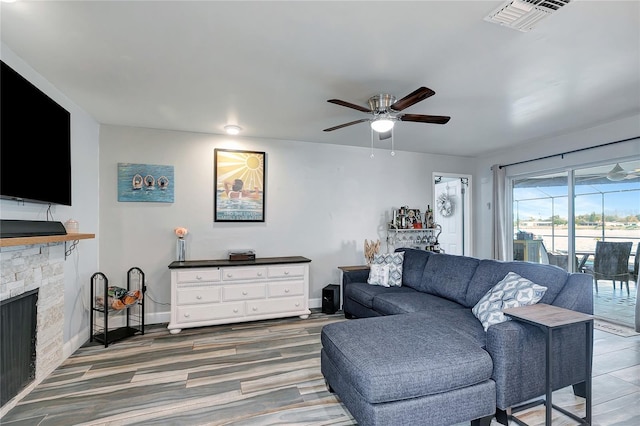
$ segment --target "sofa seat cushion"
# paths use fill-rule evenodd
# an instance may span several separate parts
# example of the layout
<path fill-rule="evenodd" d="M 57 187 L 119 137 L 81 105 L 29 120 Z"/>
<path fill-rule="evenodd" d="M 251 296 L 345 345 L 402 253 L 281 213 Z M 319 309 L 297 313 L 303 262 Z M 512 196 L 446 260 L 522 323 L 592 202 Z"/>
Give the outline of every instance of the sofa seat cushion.
<path fill-rule="evenodd" d="M 404 292 L 415 293 L 415 291 L 409 288 L 403 287 L 387 287 L 375 285 L 371 285 L 366 283 L 351 283 L 345 286 L 344 295 L 344 299 L 350 299 L 368 308 L 373 308 L 373 299 L 378 295 L 384 293 L 400 293 Z"/>
<path fill-rule="evenodd" d="M 375 311 L 384 315 L 390 315 L 414 312 L 429 311 L 436 309 L 467 309 L 459 304 L 450 300 L 437 296 L 412 290 L 411 292 L 384 292 L 377 295 L 373 298 L 372 307 Z"/>
<path fill-rule="evenodd" d="M 476 342 L 455 331 L 455 325 L 448 327 L 437 327 L 426 321 L 421 313 L 359 319 L 329 324 L 323 327 L 321 337 L 324 352 L 349 384 L 368 402 L 374 404 L 427 396 L 464 388 L 484 382 L 491 377 L 493 366 L 491 358 Z"/>

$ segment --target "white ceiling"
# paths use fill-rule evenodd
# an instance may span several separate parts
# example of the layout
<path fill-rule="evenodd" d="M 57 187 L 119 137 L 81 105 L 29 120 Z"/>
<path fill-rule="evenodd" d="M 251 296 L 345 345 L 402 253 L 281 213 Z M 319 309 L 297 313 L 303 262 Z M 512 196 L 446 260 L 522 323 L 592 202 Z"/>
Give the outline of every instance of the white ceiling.
<path fill-rule="evenodd" d="M 331 132 L 323 129 L 369 116 L 356 110 L 328 103 L 332 97 L 367 107 L 368 97 L 384 91 L 400 98 L 423 85 L 435 90 L 436 94 L 402 112 L 452 116 L 447 125 L 398 122 L 395 132 L 396 150 L 474 156 L 640 114 L 640 1 L 573 1 L 525 33 L 483 21 L 503 1 L 315 1 L 196 1 L 111 1 L 99 2 L 25 1 L 1 5 L 1 42 L 101 123 L 220 134 L 225 124 L 239 124 L 244 136 L 360 146 L 371 145 L 369 125 L 362 123 Z M 389 143 L 376 141 L 376 146 L 387 147 Z"/>

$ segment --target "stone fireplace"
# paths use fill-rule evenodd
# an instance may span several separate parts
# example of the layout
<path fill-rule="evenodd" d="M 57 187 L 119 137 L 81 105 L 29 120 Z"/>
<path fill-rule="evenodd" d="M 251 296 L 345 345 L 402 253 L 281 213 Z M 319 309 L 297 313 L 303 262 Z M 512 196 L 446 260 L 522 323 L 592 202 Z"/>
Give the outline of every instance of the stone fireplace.
<path fill-rule="evenodd" d="M 57 367 L 63 359 L 64 295 L 64 262 L 65 258 L 64 243 L 47 243 L 30 245 L 2 247 L 0 251 L 0 269 L 1 273 L 0 290 L 0 301 L 7 301 L 20 295 L 38 290 L 36 324 L 35 371 L 35 380 L 16 395 L 20 399 L 25 395 Z M 10 400 L 3 408 L 1 414 L 12 405 Z"/>

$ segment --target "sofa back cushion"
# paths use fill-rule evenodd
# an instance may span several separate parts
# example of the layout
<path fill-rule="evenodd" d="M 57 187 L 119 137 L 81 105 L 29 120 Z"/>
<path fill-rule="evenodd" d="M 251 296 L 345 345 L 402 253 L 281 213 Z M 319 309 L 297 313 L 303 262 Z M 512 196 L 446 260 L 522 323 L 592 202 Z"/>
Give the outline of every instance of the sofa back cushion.
<path fill-rule="evenodd" d="M 523 277 L 537 284 L 547 287 L 546 293 L 539 303 L 551 304 L 562 289 L 568 278 L 569 274 L 565 271 L 558 267 L 550 265 L 519 261 L 501 261 L 486 259 L 480 260 L 480 262 L 473 276 L 470 281 L 464 305 L 468 307 L 473 307 L 490 289 L 504 278 L 510 272 L 514 272 Z"/>
<path fill-rule="evenodd" d="M 401 248 L 394 250 L 397 252 L 404 252 L 403 270 L 402 277 L 402 285 L 418 290 L 421 284 L 422 277 L 424 272 L 424 269 L 431 252 L 422 250 L 407 248 Z"/>
<path fill-rule="evenodd" d="M 431 253 L 426 264 L 420 285 L 417 290 L 432 294 L 466 305 L 466 293 L 469 282 L 474 275 L 476 269 L 480 261 L 478 259 L 470 257 L 437 253 Z"/>

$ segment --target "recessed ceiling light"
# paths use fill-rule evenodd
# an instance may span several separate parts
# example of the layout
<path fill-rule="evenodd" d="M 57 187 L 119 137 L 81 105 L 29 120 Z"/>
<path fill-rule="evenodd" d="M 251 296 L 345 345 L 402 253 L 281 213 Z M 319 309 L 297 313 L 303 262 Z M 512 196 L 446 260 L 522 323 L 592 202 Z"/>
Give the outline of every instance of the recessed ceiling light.
<path fill-rule="evenodd" d="M 227 134 L 231 135 L 235 135 L 239 134 L 242 129 L 240 126 L 234 125 L 225 125 L 224 128 Z"/>

